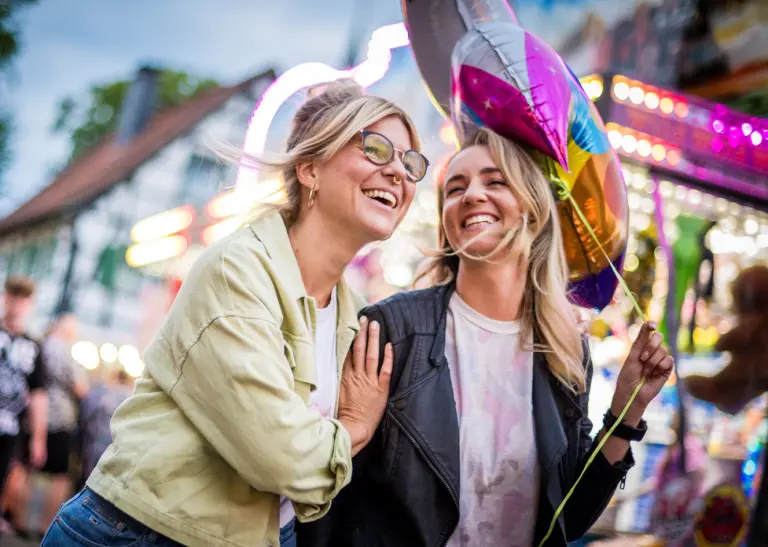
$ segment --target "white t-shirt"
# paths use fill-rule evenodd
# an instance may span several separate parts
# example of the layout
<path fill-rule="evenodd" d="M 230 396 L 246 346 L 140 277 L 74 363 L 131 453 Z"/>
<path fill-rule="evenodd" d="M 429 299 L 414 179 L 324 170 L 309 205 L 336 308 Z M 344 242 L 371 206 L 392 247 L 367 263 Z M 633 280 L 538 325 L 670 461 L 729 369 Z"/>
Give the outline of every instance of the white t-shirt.
<path fill-rule="evenodd" d="M 336 350 L 337 305 L 336 289 L 334 287 L 329 304 L 326 308 L 316 310 L 316 323 L 314 353 L 316 368 L 316 375 L 317 383 L 316 390 L 310 394 L 310 407 L 325 417 L 335 417 L 338 388 L 338 368 Z M 282 496 L 280 510 L 280 527 L 285 526 L 294 518 L 295 514 L 291 501 Z"/>
<path fill-rule="evenodd" d="M 460 523 L 448 543 L 447 547 L 481 547 L 485 546 L 528 547 L 532 545 L 537 513 L 539 490 L 539 469 L 536 447 L 532 405 L 533 353 L 520 349 L 519 326 L 518 322 L 503 322 L 487 318 L 471 308 L 455 293 L 450 300 L 447 322 L 446 350 L 460 426 Z"/>

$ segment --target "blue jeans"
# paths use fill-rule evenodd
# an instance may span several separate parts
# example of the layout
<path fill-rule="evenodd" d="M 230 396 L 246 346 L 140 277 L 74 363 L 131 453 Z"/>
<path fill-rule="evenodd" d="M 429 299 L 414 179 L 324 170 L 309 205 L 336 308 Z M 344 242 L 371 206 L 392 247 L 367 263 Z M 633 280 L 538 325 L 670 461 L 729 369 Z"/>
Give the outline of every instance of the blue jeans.
<path fill-rule="evenodd" d="M 295 519 L 289 523 L 284 526 L 280 531 L 280 547 L 297 547 L 297 543 L 295 527 Z"/>
<path fill-rule="evenodd" d="M 182 547 L 183 545 L 157 533 L 124 513 L 86 487 L 86 488 L 62 506 L 41 543 L 41 547 Z M 296 547 L 296 535 L 293 521 L 282 529 L 280 535 L 281 547 Z"/>

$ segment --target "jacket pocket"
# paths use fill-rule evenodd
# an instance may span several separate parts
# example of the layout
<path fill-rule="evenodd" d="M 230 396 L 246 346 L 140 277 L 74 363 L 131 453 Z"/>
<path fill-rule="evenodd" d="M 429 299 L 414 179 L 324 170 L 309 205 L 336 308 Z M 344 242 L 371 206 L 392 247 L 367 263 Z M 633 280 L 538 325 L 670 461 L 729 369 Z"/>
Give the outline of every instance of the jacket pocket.
<path fill-rule="evenodd" d="M 428 372 L 417 378 L 404 389 L 400 392 L 395 394 L 390 400 L 394 402 L 403 399 L 432 379 L 440 372 L 441 368 L 439 367 L 433 367 Z"/>
<path fill-rule="evenodd" d="M 299 338 L 285 339 L 286 334 L 283 333 L 284 339 L 283 343 L 284 351 L 284 355 L 292 370 L 295 385 L 294 390 L 308 405 L 309 395 L 312 387 L 316 385 L 316 368 L 313 355 L 312 346 L 307 344 L 303 339 Z"/>

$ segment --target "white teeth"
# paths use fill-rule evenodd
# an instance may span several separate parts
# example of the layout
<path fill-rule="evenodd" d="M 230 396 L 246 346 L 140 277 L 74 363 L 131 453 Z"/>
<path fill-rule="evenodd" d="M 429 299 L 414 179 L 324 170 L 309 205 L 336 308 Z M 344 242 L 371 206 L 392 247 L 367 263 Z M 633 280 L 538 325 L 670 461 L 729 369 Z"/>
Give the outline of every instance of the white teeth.
<path fill-rule="evenodd" d="M 464 227 L 468 227 L 472 225 L 479 224 L 493 224 L 498 220 L 489 215 L 475 215 L 468 218 L 464 221 Z"/>
<path fill-rule="evenodd" d="M 364 190 L 362 193 L 367 197 L 373 199 L 377 198 L 386 200 L 390 205 L 394 209 L 397 205 L 397 199 L 395 195 L 390 192 L 386 191 L 378 190 Z"/>

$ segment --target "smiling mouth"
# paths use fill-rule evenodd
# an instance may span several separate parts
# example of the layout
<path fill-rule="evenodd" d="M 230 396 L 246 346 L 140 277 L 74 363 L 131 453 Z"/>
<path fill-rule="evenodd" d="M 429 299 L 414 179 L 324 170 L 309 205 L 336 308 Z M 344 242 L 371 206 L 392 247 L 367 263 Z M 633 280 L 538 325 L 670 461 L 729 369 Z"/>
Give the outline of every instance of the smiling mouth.
<path fill-rule="evenodd" d="M 463 221 L 462 226 L 464 228 L 469 228 L 475 226 L 483 226 L 495 224 L 499 219 L 491 215 L 483 214 L 479 215 L 475 215 L 468 217 Z"/>
<path fill-rule="evenodd" d="M 365 190 L 361 192 L 365 196 L 393 209 L 397 208 L 397 200 L 396 196 L 392 193 L 387 191 L 377 190 Z"/>

